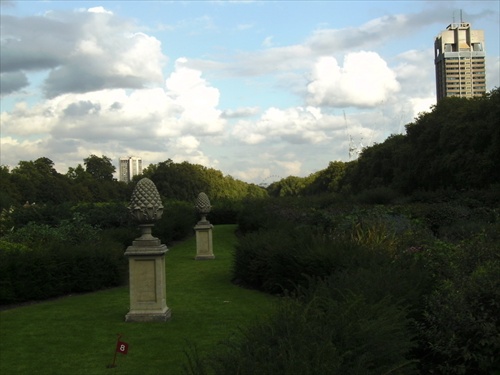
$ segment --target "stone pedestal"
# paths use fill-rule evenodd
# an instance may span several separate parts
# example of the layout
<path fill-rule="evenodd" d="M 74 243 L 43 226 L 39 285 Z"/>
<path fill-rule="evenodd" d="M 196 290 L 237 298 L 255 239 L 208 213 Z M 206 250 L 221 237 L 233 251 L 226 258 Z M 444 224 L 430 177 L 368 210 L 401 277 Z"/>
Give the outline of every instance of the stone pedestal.
<path fill-rule="evenodd" d="M 134 241 L 132 246 L 128 247 L 125 253 L 129 260 L 130 296 L 130 309 L 125 318 L 125 322 L 166 322 L 171 316 L 171 312 L 166 303 L 165 255 L 168 250 L 166 245 L 160 243 L 160 240 L 151 236 L 149 231 L 143 229 L 143 236 Z"/>
<path fill-rule="evenodd" d="M 209 222 L 205 220 L 200 220 L 194 228 L 196 233 L 196 242 L 197 254 L 195 258 L 197 260 L 208 260 L 215 259 L 213 252 L 213 248 L 212 231 L 213 225 Z"/>

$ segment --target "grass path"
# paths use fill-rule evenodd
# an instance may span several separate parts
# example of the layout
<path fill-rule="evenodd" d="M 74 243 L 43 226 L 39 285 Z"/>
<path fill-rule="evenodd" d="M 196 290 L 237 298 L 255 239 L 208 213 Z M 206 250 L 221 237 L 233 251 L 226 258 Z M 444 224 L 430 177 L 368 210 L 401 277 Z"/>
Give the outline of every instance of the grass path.
<path fill-rule="evenodd" d="M 172 311 L 172 319 L 165 323 L 124 323 L 124 317 L 129 307 L 128 287 L 121 287 L 89 294 L 74 296 L 0 312 L 0 375 L 33 374 L 80 374 L 84 375 L 117 374 L 145 375 L 150 374 L 182 374 L 182 365 L 187 361 L 184 352 L 189 343 L 195 343 L 200 353 L 208 353 L 221 340 L 228 337 L 242 327 L 268 313 L 273 307 L 275 298 L 259 292 L 240 288 L 230 283 L 232 256 L 232 250 L 236 242 L 234 225 L 215 226 L 213 234 L 215 260 L 195 261 L 196 250 L 195 237 L 191 238 L 170 248 L 166 256 L 167 304 Z M 105 366 L 112 362 L 118 332 L 123 334 L 122 340 L 129 343 L 129 354 L 117 356 L 117 367 L 109 369 Z"/>

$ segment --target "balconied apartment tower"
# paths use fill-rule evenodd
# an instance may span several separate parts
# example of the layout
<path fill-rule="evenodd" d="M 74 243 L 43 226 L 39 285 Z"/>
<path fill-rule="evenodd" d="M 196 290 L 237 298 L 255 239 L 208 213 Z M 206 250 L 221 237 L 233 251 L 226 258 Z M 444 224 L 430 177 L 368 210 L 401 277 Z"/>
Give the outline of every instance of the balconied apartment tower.
<path fill-rule="evenodd" d="M 456 96 L 470 98 L 483 95 L 486 91 L 484 30 L 472 30 L 470 23 L 464 22 L 451 24 L 435 38 L 435 62 L 436 80 L 437 102 L 445 97 Z"/>
<path fill-rule="evenodd" d="M 127 183 L 132 180 L 133 176 L 138 175 L 142 173 L 142 159 L 138 157 L 122 157 L 119 161 L 119 180 Z"/>

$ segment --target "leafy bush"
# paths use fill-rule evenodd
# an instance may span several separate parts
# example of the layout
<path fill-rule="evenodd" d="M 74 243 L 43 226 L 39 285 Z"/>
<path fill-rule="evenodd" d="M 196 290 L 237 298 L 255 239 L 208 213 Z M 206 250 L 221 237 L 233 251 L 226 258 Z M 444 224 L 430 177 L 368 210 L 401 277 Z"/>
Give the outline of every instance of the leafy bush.
<path fill-rule="evenodd" d="M 211 223 L 215 225 L 228 224 L 236 224 L 237 222 L 239 212 L 241 209 L 242 205 L 240 201 L 228 200 L 221 200 L 223 199 L 212 202 L 211 201 L 212 207 L 211 211 L 207 218 Z"/>
<path fill-rule="evenodd" d="M 270 199 L 249 199 L 245 201 L 237 217 L 238 228 L 241 233 L 246 233 L 258 231 L 261 228 L 265 228 L 269 226 L 270 216 L 269 208 L 270 204 Z M 273 215 L 274 219 L 277 220 L 276 216 Z"/>
<path fill-rule="evenodd" d="M 369 190 L 365 190 L 361 192 L 355 196 L 355 200 L 362 204 L 386 204 L 395 203 L 400 196 L 400 194 L 394 190 L 390 188 L 386 187 L 377 187 Z"/>
<path fill-rule="evenodd" d="M 183 201 L 168 201 L 163 203 L 164 208 L 162 218 L 156 222 L 153 228 L 153 235 L 159 238 L 161 242 L 168 245 L 175 241 L 183 239 L 193 233 L 193 229 L 199 219 L 197 216 L 194 205 Z"/>
<path fill-rule="evenodd" d="M 437 248 L 428 249 L 426 258 L 427 267 L 432 269 L 437 281 L 435 290 L 427 296 L 419 328 L 422 350 L 426 360 L 421 362 L 424 371 L 432 370 L 438 374 L 464 374 L 485 375 L 500 369 L 500 361 L 498 355 L 500 351 L 500 272 L 500 259 L 498 255 L 498 238 L 492 239 L 479 235 L 458 245 L 442 244 Z"/>
<path fill-rule="evenodd" d="M 124 227 L 119 228 L 111 228 L 100 231 L 100 237 L 104 240 L 108 240 L 114 242 L 120 243 L 124 249 L 132 245 L 133 241 L 141 236 L 140 228 Z"/>
<path fill-rule="evenodd" d="M 208 368 L 217 374 L 290 374 L 305 375 L 325 374 L 346 375 L 412 374 L 416 373 L 415 364 L 408 356 L 413 346 L 410 323 L 403 308 L 387 299 L 374 303 L 367 302 L 363 296 L 346 291 L 343 295 L 333 295 L 331 285 L 319 281 L 307 289 L 301 289 L 294 298 L 284 298 L 275 313 L 244 330 L 242 337 L 234 337 L 220 346 L 217 352 L 205 361 L 197 361 L 198 373 L 209 373 Z"/>
<path fill-rule="evenodd" d="M 14 228 L 18 229 L 26 225 L 31 222 L 34 222 L 38 224 L 44 224 L 50 226 L 57 226 L 61 220 L 70 219 L 73 215 L 71 211 L 71 206 L 69 203 L 57 204 L 37 204 L 33 203 L 29 205 L 15 207 L 9 215 L 11 220 L 13 221 Z"/>
<path fill-rule="evenodd" d="M 8 241 L 22 243 L 28 246 L 37 248 L 49 246 L 53 243 L 63 242 L 73 244 L 88 242 L 97 240 L 99 233 L 97 229 L 86 223 L 84 218 L 80 214 L 75 214 L 71 220 L 62 220 L 59 225 L 55 227 L 46 224 L 42 224 L 31 222 L 17 230 L 9 233 L 3 238 Z"/>
<path fill-rule="evenodd" d="M 0 247 L 1 272 L 0 277 L 0 304 L 17 303 L 32 300 L 40 300 L 70 293 L 93 291 L 108 287 L 120 285 L 125 281 L 126 261 L 123 255 L 124 250 L 120 243 L 108 241 L 102 242 L 89 243 L 82 245 L 69 245 L 65 243 L 52 243 L 50 247 L 30 248 L 20 245 L 1 242 Z"/>
<path fill-rule="evenodd" d="M 14 303 L 30 300 L 39 300 L 74 292 L 92 291 L 121 284 L 124 280 L 125 266 L 124 247 L 120 242 L 101 238 L 98 230 L 83 222 L 81 216 L 77 215 L 71 220 L 63 221 L 59 227 L 51 227 L 45 224 L 39 224 L 31 223 L 11 233 L 0 241 L 0 257 L 2 271 L 0 275 L 0 304 Z"/>
<path fill-rule="evenodd" d="M 108 202 L 104 202 L 100 203 L 81 203 L 71 208 L 74 214 L 79 214 L 85 218 L 85 222 L 94 227 L 104 229 L 121 227 L 129 225 L 131 220 L 129 211 L 126 203 Z"/>

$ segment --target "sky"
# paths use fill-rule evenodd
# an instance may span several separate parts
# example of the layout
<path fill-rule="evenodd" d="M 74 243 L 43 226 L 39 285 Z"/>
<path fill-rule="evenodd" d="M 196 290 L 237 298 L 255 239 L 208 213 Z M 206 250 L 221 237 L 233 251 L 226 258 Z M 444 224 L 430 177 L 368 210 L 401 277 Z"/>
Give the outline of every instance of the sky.
<path fill-rule="evenodd" d="M 219 170 L 224 174 L 251 183 L 268 183 L 290 176 L 304 177 L 326 168 L 331 161 L 348 161 L 356 157 L 356 150 L 384 141 L 388 136 L 405 132 L 405 125 L 415 120 L 420 113 L 431 111 L 436 102 L 433 46 L 435 37 L 451 23 L 462 20 L 485 32 L 487 92 L 500 86 L 500 1 L 243 1 L 0 1 L 1 129 L 0 164 L 13 168 L 20 162 L 48 157 L 60 173 L 65 173 L 91 155 L 108 156 L 117 168 L 119 157 L 140 156 L 145 166 L 170 159 L 177 163 L 185 161 Z"/>

